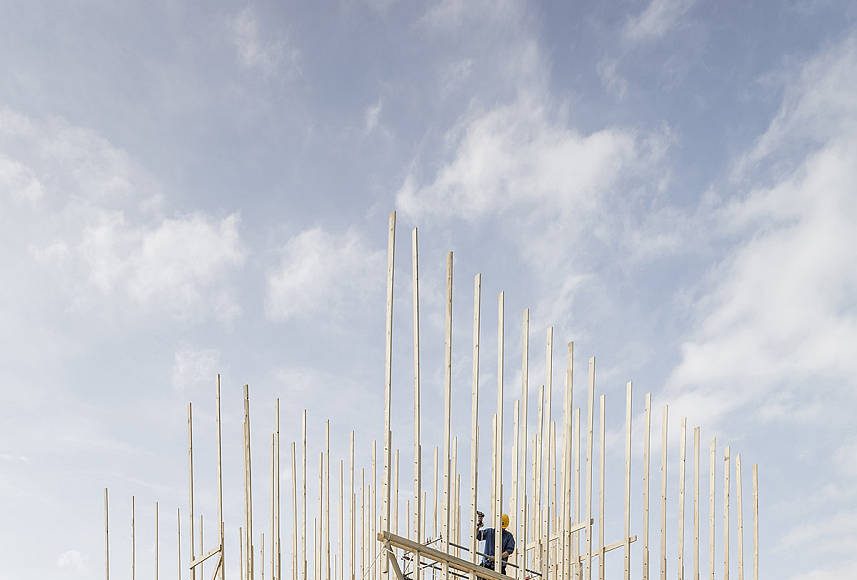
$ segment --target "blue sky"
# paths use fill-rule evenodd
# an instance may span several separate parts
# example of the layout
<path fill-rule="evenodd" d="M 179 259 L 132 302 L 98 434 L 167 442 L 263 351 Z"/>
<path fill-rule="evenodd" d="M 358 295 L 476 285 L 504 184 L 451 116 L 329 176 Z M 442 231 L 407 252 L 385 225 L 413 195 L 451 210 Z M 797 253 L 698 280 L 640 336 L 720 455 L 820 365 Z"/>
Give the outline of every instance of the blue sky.
<path fill-rule="evenodd" d="M 611 457 L 620 463 L 624 382 L 634 379 L 638 403 L 651 390 L 657 413 L 668 400 L 674 434 L 682 417 L 760 466 L 762 485 L 762 577 L 826 580 L 853 577 L 857 539 L 857 273 L 857 11 L 852 3 L 820 0 L 735 3 L 670 0 L 580 3 L 342 1 L 337 3 L 0 2 L 0 247 L 0 315 L 4 338 L 0 356 L 0 579 L 91 578 L 101 573 L 101 489 L 108 485 L 114 498 L 115 562 L 127 561 L 130 496 L 136 494 L 141 512 L 140 574 L 149 574 L 152 502 L 162 502 L 162 538 L 172 538 L 176 506 L 184 505 L 184 404 L 193 399 L 198 411 L 202 503 L 213 507 L 212 418 L 214 373 L 224 375 L 229 529 L 240 523 L 240 384 L 252 385 L 259 457 L 264 458 L 274 396 L 283 400 L 284 442 L 296 438 L 303 407 L 311 414 L 311 471 L 326 417 L 333 420 L 335 458 L 347 450 L 347 429 L 356 428 L 360 461 L 381 431 L 386 217 L 395 208 L 399 217 L 396 384 L 402 411 L 394 420 L 394 432 L 410 437 L 408 231 L 419 225 L 422 247 L 425 416 L 440 410 L 444 252 L 456 251 L 455 329 L 456 432 L 467 441 L 472 275 L 483 272 L 483 385 L 493 385 L 497 291 L 506 291 L 508 404 L 517 396 L 520 312 L 532 307 L 532 374 L 543 374 L 544 328 L 554 323 L 559 344 L 575 340 L 578 369 L 592 353 L 599 357 L 599 388 L 607 394 Z M 164 539 L 162 574 L 173 572 L 174 548 Z M 426 420 L 425 441 L 440 442 L 440 427 Z M 484 404 L 481 424 L 490 424 L 491 403 Z M 575 395 L 582 401 L 584 384 L 578 372 Z"/>

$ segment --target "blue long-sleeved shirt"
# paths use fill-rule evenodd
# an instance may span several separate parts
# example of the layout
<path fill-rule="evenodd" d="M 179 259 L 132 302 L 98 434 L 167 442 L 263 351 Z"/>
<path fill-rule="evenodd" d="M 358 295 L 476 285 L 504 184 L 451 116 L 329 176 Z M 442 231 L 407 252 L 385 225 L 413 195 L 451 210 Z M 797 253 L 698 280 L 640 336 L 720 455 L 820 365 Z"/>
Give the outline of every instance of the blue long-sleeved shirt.
<path fill-rule="evenodd" d="M 495 532 L 494 528 L 482 528 L 477 533 L 477 540 L 485 540 L 485 547 L 483 551 L 487 558 L 493 559 L 494 554 Z M 513 553 L 515 546 L 515 540 L 513 534 L 506 530 L 502 530 L 502 552 Z"/>

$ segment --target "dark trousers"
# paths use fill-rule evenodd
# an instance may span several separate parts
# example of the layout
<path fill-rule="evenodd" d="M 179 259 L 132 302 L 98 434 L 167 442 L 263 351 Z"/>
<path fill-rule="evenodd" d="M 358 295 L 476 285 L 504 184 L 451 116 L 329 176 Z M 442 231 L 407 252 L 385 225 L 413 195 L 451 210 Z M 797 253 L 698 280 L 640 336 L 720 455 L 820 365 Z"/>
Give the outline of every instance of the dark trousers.
<path fill-rule="evenodd" d="M 494 571 L 494 559 L 487 560 L 489 559 L 482 559 L 481 566 Z M 501 573 L 504 574 L 506 573 L 506 562 L 504 559 L 501 563 Z"/>

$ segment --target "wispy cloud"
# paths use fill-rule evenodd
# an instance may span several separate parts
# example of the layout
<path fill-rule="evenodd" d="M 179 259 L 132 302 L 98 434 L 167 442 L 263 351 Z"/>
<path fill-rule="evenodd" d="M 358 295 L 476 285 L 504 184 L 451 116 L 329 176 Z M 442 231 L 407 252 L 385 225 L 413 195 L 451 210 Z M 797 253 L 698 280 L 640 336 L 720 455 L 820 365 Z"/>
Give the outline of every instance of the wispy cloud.
<path fill-rule="evenodd" d="M 625 37 L 633 41 L 644 41 L 660 38 L 675 27 L 694 4 L 696 0 L 652 0 L 641 13 L 627 21 L 624 30 Z"/>
<path fill-rule="evenodd" d="M 296 75 L 300 69 L 300 51 L 289 43 L 287 39 L 283 36 L 270 37 L 263 33 L 262 26 L 255 10 L 252 6 L 248 6 L 232 17 L 230 21 L 230 28 L 233 42 L 240 63 L 247 68 L 256 69 L 268 74 L 280 73 L 288 77 Z"/>
<path fill-rule="evenodd" d="M 282 249 L 282 256 L 278 265 L 269 270 L 267 277 L 266 308 L 267 315 L 274 320 L 300 319 L 310 317 L 323 311 L 329 316 L 324 318 L 335 326 L 346 313 L 346 306 L 360 304 L 372 287 L 372 283 L 383 270 L 384 254 L 381 249 L 371 247 L 365 238 L 355 230 L 348 230 L 343 233 L 333 233 L 317 227 L 300 232 L 289 240 Z"/>

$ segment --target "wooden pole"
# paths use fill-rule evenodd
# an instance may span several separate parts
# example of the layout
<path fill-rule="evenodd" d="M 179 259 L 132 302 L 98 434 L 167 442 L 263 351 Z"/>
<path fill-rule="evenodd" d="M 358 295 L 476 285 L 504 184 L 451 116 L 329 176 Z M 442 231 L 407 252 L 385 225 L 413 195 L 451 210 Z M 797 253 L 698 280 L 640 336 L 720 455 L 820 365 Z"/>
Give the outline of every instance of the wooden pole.
<path fill-rule="evenodd" d="M 437 446 L 435 446 L 433 455 L 434 477 L 433 499 L 434 503 L 433 534 L 432 534 L 435 539 L 439 538 L 439 497 L 440 493 L 439 480 L 439 450 Z"/>
<path fill-rule="evenodd" d="M 412 310 L 413 332 L 413 376 L 414 398 L 413 402 L 414 422 L 414 471 L 413 475 L 414 495 L 414 519 L 415 541 L 420 545 L 423 540 L 421 533 L 421 521 L 423 517 L 420 499 L 422 494 L 421 449 L 421 416 L 420 405 L 421 401 L 420 352 L 419 282 L 419 267 L 418 234 L 417 227 L 412 230 Z M 420 555 L 418 551 L 414 555 L 414 580 L 421 580 Z"/>
<path fill-rule="evenodd" d="M 391 211 L 388 228 L 387 273 L 386 334 L 385 339 L 385 378 L 384 437 L 384 462 L 381 525 L 382 530 L 386 532 L 390 531 L 391 472 L 392 451 L 391 432 L 392 380 L 393 307 L 396 213 Z M 386 572 L 388 559 L 383 558 L 384 571 Z"/>
<path fill-rule="evenodd" d="M 521 381 L 521 412 L 520 423 L 521 427 L 520 444 L 522 455 L 520 465 L 523 473 L 519 474 L 520 486 L 520 520 L 522 528 L 521 535 L 523 548 L 521 550 L 520 566 L 516 571 L 518 580 L 524 580 L 527 566 L 527 547 L 528 530 L 526 509 L 528 482 L 527 468 L 528 430 L 528 375 L 529 309 L 525 309 L 523 313 L 522 328 L 522 358 Z M 475 488 L 474 490 L 474 507 L 475 505 Z M 475 542 L 473 550 L 475 553 Z"/>
<path fill-rule="evenodd" d="M 131 511 L 131 580 L 135 580 L 136 574 L 136 545 L 135 522 L 135 498 L 132 494 Z"/>
<path fill-rule="evenodd" d="M 574 471 L 575 469 L 573 497 L 574 515 L 575 524 L 580 521 L 581 501 L 581 496 L 580 492 L 581 486 L 581 417 L 580 408 L 576 407 L 574 415 L 573 447 L 574 449 Z M 580 533 L 575 533 L 572 544 L 573 550 L 573 571 L 576 578 L 582 578 L 582 567 L 579 562 L 580 544 Z"/>
<path fill-rule="evenodd" d="M 441 524 L 441 534 L 443 538 L 443 551 L 448 554 L 450 546 L 449 532 L 450 520 L 450 504 L 451 484 L 450 469 L 451 419 L 452 363 L 452 314 L 453 286 L 453 254 L 449 251 L 446 262 L 446 290 L 445 313 L 444 370 L 444 417 L 443 440 L 444 449 L 443 456 L 444 463 L 443 498 L 443 516 Z M 442 564 L 442 576 L 445 579 L 449 577 L 449 563 L 445 560 Z"/>
<path fill-rule="evenodd" d="M 293 521 L 292 540 L 292 580 L 298 580 L 299 572 L 298 554 L 299 544 L 298 538 L 299 522 L 298 514 L 299 510 L 297 488 L 297 472 L 296 449 L 296 444 L 293 440 L 291 443 L 291 470 L 292 492 Z"/>
<path fill-rule="evenodd" d="M 715 580 L 715 486 L 716 464 L 716 437 L 712 439 L 710 446 L 709 469 L 709 565 L 710 569 L 709 574 L 711 580 Z"/>
<path fill-rule="evenodd" d="M 586 476 L 587 480 L 586 499 L 586 525 L 587 529 L 586 540 L 587 548 L 585 565 L 586 579 L 591 580 L 592 576 L 592 551 L 593 546 L 592 539 L 592 533 L 593 529 L 592 520 L 592 496 L 593 446 L 594 403 L 595 381 L 595 357 L 589 358 L 589 383 L 588 406 L 587 446 L 586 461 Z"/>
<path fill-rule="evenodd" d="M 723 580 L 729 580 L 729 566 L 730 560 L 729 556 L 730 544 L 729 530 L 730 492 L 730 447 L 727 445 L 725 449 L 724 462 L 724 484 L 723 501 L 724 505 L 723 510 L 723 530 L 724 546 L 723 551 L 724 563 Z"/>
<path fill-rule="evenodd" d="M 561 535 L 561 553 L 560 562 L 562 563 L 561 580 L 569 580 L 571 572 L 571 536 L 569 532 L 571 513 L 571 500 L 572 438 L 573 394 L 573 365 L 574 343 L 570 341 L 567 345 L 567 359 L 563 419 L 562 502 L 560 531 Z"/>
<path fill-rule="evenodd" d="M 625 449 L 625 492 L 624 533 L 623 538 L 625 546 L 624 553 L 624 576 L 625 580 L 630 580 L 631 554 L 630 536 L 631 534 L 630 526 L 631 510 L 631 463 L 632 441 L 632 394 L 633 386 L 630 380 L 626 386 L 626 426 Z"/>
<path fill-rule="evenodd" d="M 473 320 L 472 339 L 472 366 L 471 389 L 471 431 L 470 464 L 470 515 L 471 521 L 470 554 L 472 562 L 477 563 L 477 551 L 478 543 L 477 539 L 476 518 L 478 495 L 478 439 L 479 435 L 478 422 L 479 392 L 480 335 L 481 325 L 481 274 L 476 274 L 474 278 Z M 469 573 L 470 580 L 476 580 L 475 573 Z"/>
<path fill-rule="evenodd" d="M 276 488 L 275 529 L 275 534 L 271 541 L 275 541 L 274 549 L 276 556 L 275 560 L 276 568 L 276 576 L 274 573 L 274 568 L 272 568 L 272 579 L 277 580 L 281 580 L 282 572 L 281 526 L 281 507 L 280 484 L 281 477 L 280 458 L 280 400 L 278 396 L 276 400 L 276 442 L 276 469 L 275 490 Z"/>
<path fill-rule="evenodd" d="M 502 567 L 502 521 L 503 503 L 502 484 L 503 432 L 504 420 L 503 416 L 504 366 L 504 293 L 500 292 L 498 299 L 498 343 L 497 350 L 498 354 L 497 367 L 497 428 L 496 432 L 494 482 L 495 490 L 495 500 L 494 541 L 495 545 L 494 556 L 494 572 L 501 573 Z"/>
<path fill-rule="evenodd" d="M 324 548 L 324 530 L 325 516 L 324 487 L 325 483 L 324 474 L 324 451 L 319 451 L 318 476 L 318 514 L 315 520 L 314 536 L 315 552 L 315 575 L 317 580 L 327 580 L 324 575 L 323 570 L 326 570 Z"/>
<path fill-rule="evenodd" d="M 667 462 L 668 436 L 668 422 L 669 406 L 665 405 L 663 410 L 661 452 L 661 523 L 660 527 L 661 549 L 660 558 L 661 562 L 660 573 L 661 580 L 666 580 L 667 574 L 667 548 L 666 544 L 667 540 L 666 515 L 667 495 L 667 482 L 668 466 Z"/>
<path fill-rule="evenodd" d="M 361 543 L 360 566 L 360 576 L 361 580 L 365 580 L 366 543 L 366 501 L 365 478 L 365 468 L 361 468 Z"/>
<path fill-rule="evenodd" d="M 270 534 L 272 546 L 270 552 L 271 580 L 276 580 L 275 564 L 276 560 L 276 511 L 277 507 L 276 504 L 277 486 L 276 481 L 277 477 L 276 442 L 276 432 L 272 432 L 271 437 L 271 510 L 270 518 L 271 530 Z"/>
<path fill-rule="evenodd" d="M 737 453 L 735 462 L 736 494 L 737 526 L 737 548 L 738 580 L 744 580 L 743 543 L 744 545 L 743 522 L 742 482 L 741 471 L 741 456 Z"/>
<path fill-rule="evenodd" d="M 324 521 L 322 526 L 323 534 L 323 544 L 325 552 L 325 580 L 332 580 L 331 568 L 330 511 L 330 419 L 325 422 L 325 441 L 324 464 Z"/>
<path fill-rule="evenodd" d="M 302 516 L 301 533 L 301 558 L 300 556 L 302 580 L 308 580 L 308 568 L 306 544 L 307 534 L 307 410 L 304 408 L 302 416 L 302 466 L 301 475 L 302 497 L 301 518 Z"/>
<path fill-rule="evenodd" d="M 220 553 L 219 580 L 225 580 L 225 532 L 223 506 L 222 451 L 222 428 L 221 405 L 221 377 L 218 372 L 216 383 L 216 417 L 217 439 L 217 468 L 218 520 L 218 537 Z"/>
<path fill-rule="evenodd" d="M 110 561 L 109 538 L 109 497 L 108 488 L 104 488 L 104 527 L 105 549 L 105 579 L 110 580 Z M 180 556 L 180 548 L 178 551 Z"/>
<path fill-rule="evenodd" d="M 246 489 L 247 512 L 246 519 L 246 526 L 247 568 L 246 572 L 250 580 L 254 578 L 254 560 L 253 531 L 252 476 L 251 443 L 250 408 L 249 397 L 249 385 L 244 384 L 244 411 L 245 447 Z"/>
<path fill-rule="evenodd" d="M 355 543 L 356 537 L 355 512 L 356 508 L 355 487 L 355 462 L 354 458 L 355 450 L 355 433 L 352 429 L 350 437 L 349 464 L 350 480 L 350 516 L 349 520 L 350 530 L 350 540 L 349 544 L 350 552 L 350 580 L 356 580 L 355 568 L 356 556 Z"/>
<path fill-rule="evenodd" d="M 397 447 L 395 451 L 394 471 L 395 475 L 394 490 L 394 496 L 392 504 L 392 523 L 391 528 L 395 534 L 399 535 L 399 483 L 400 461 L 400 453 Z"/>
<path fill-rule="evenodd" d="M 599 531 L 599 580 L 605 580 L 606 567 L 605 558 L 606 554 L 605 543 L 605 467 L 606 443 L 606 395 L 601 394 L 599 398 L 599 505 L 599 523 L 598 527 Z"/>
<path fill-rule="evenodd" d="M 158 538 L 158 530 L 159 526 L 158 521 L 158 503 L 156 500 L 155 505 L 155 580 L 158 580 L 158 575 L 160 571 L 161 566 L 158 560 L 160 556 L 161 544 Z"/>
<path fill-rule="evenodd" d="M 678 580 L 684 580 L 684 550 L 685 528 L 685 516 L 684 512 L 685 508 L 686 458 L 686 416 L 681 419 L 680 443 L 679 478 L 678 534 L 678 549 L 677 568 Z"/>
<path fill-rule="evenodd" d="M 546 338 L 546 380 L 545 384 L 546 410 L 544 420 L 547 439 L 542 442 L 543 448 L 541 452 L 546 455 L 544 477 L 545 475 L 545 496 L 542 529 L 543 538 L 542 543 L 542 574 L 549 574 L 551 569 L 550 550 L 550 540 L 551 532 L 550 521 L 553 513 L 551 508 L 552 496 L 551 491 L 550 478 L 552 466 L 551 447 L 552 403 L 552 379 L 553 327 L 548 327 Z"/>
<path fill-rule="evenodd" d="M 177 548 L 176 552 L 177 556 L 177 580 L 181 580 L 182 576 L 182 570 L 181 547 L 181 519 L 180 508 L 177 508 Z"/>
<path fill-rule="evenodd" d="M 194 530 L 195 525 L 194 518 L 194 478 L 193 455 L 193 432 L 192 409 L 192 403 L 189 402 L 187 408 L 188 444 L 189 493 L 189 548 L 190 552 L 189 556 L 191 563 L 195 558 L 195 553 Z M 196 570 L 191 567 L 190 574 L 190 579 L 195 580 L 196 576 Z"/>
<path fill-rule="evenodd" d="M 754 580 L 759 580 L 759 502 L 758 465 L 754 463 L 752 471 L 753 495 L 753 576 Z"/>
<path fill-rule="evenodd" d="M 699 499 L 700 485 L 700 440 L 701 434 L 699 426 L 695 426 L 693 434 L 694 440 L 693 456 L 694 454 L 693 473 L 693 538 L 693 580 L 700 580 L 699 549 L 700 521 Z"/>
<path fill-rule="evenodd" d="M 649 580 L 649 564 L 650 560 L 649 556 L 650 504 L 650 478 L 651 424 L 651 393 L 647 393 L 645 397 L 645 434 L 643 454 L 643 535 L 642 556 L 643 564 L 642 569 L 642 580 Z"/>

